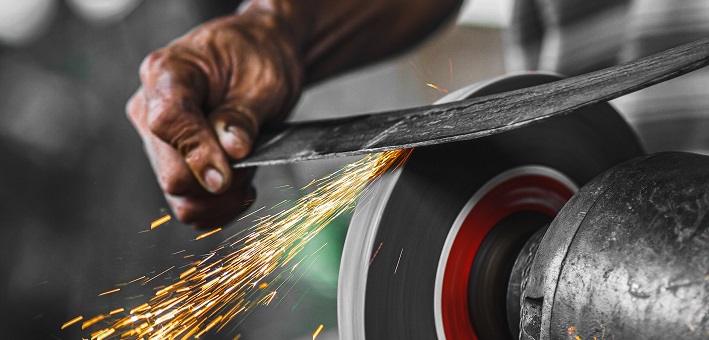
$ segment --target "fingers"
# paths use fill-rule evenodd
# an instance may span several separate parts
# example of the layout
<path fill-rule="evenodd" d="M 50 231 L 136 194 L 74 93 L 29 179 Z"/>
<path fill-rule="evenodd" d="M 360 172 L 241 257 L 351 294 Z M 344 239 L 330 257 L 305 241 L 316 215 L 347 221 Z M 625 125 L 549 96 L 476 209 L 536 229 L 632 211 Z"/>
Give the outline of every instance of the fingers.
<path fill-rule="evenodd" d="M 255 114 L 250 110 L 245 107 L 230 103 L 220 107 L 209 115 L 209 119 L 223 149 L 232 160 L 239 160 L 247 156 L 250 152 L 255 137 L 259 129 L 259 124 Z"/>
<path fill-rule="evenodd" d="M 147 110 L 142 89 L 139 89 L 129 101 L 126 110 L 129 118 L 138 131 L 143 141 L 145 151 L 158 180 L 160 187 L 166 194 L 173 195 L 194 195 L 206 193 L 194 176 L 182 157 L 171 145 L 154 135 L 147 126 L 146 120 Z"/>
<path fill-rule="evenodd" d="M 238 185 L 234 185 L 225 192 L 219 195 L 213 195 L 209 194 L 201 195 L 186 195 L 182 196 L 166 194 L 166 198 L 176 216 L 179 220 L 192 225 L 198 228 L 213 228 L 225 225 L 230 222 L 243 212 L 251 205 L 255 198 L 255 190 L 250 183 L 254 171 L 241 171 L 234 174 L 235 178 L 240 178 Z"/>
<path fill-rule="evenodd" d="M 150 133 L 171 146 L 184 161 L 191 172 L 203 188 L 212 193 L 217 194 L 225 192 L 230 185 L 232 179 L 230 166 L 216 136 L 201 109 L 206 85 L 205 75 L 201 71 L 196 62 L 191 60 L 188 53 L 177 54 L 163 51 L 155 53 L 148 57 L 141 67 L 141 78 L 143 85 L 143 94 L 147 112 L 144 116 Z"/>
<path fill-rule="evenodd" d="M 216 195 L 210 193 L 202 187 L 181 155 L 172 146 L 155 135 L 146 123 L 147 107 L 143 90 L 139 89 L 128 102 L 126 109 L 127 115 L 138 131 L 144 142 L 145 151 L 156 174 L 161 188 L 177 219 L 199 228 L 212 228 L 224 225 L 231 221 L 248 208 L 255 196 L 255 191 L 250 184 L 254 174 L 254 169 L 242 169 L 229 171 L 232 181 L 230 185 L 223 193 Z"/>

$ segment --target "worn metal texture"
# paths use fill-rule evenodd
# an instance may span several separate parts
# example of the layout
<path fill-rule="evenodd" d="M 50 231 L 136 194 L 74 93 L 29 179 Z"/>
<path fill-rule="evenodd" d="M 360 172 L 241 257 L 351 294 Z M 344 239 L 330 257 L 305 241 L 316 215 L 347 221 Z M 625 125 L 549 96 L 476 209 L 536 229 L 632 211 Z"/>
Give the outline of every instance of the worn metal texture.
<path fill-rule="evenodd" d="M 521 211 L 508 216 L 496 224 L 494 228 L 486 235 L 475 256 L 475 260 L 471 269 L 468 285 L 468 307 L 475 334 L 480 339 L 491 339 L 506 340 L 516 339 L 518 332 L 514 331 L 510 332 L 510 329 L 518 329 L 518 326 L 513 326 L 508 323 L 508 311 L 516 306 L 511 306 L 508 294 L 514 266 L 519 255 L 525 253 L 524 248 L 528 246 L 527 242 L 540 228 L 544 229 L 551 222 L 552 217 L 537 211 Z M 516 310 L 519 315 L 519 286 L 516 287 L 517 306 Z M 519 323 L 518 317 L 513 322 Z"/>
<path fill-rule="evenodd" d="M 528 276 L 530 267 L 541 241 L 547 230 L 549 225 L 547 224 L 532 235 L 524 245 L 518 254 L 512 268 L 507 286 L 506 304 L 507 318 L 509 330 L 510 334 L 514 336 L 515 340 L 519 338 L 520 330 L 520 301 L 523 288 L 523 278 Z"/>
<path fill-rule="evenodd" d="M 254 147 L 252 155 L 240 162 L 233 164 L 234 167 L 258 166 L 332 157 L 345 156 L 473 139 L 515 129 L 554 116 L 568 113 L 578 108 L 616 98 L 620 96 L 678 76 L 705 66 L 709 63 L 709 38 L 700 40 L 641 59 L 598 71 L 548 84 L 451 103 L 337 119 L 284 124 L 265 131 Z"/>
<path fill-rule="evenodd" d="M 539 247 L 523 292 L 521 317 L 522 339 L 566 339 L 577 336 L 586 339 L 705 339 L 709 331 L 709 217 L 709 157 L 685 153 L 664 153 L 639 158 L 623 164 L 595 179 L 574 196 L 553 222 Z"/>

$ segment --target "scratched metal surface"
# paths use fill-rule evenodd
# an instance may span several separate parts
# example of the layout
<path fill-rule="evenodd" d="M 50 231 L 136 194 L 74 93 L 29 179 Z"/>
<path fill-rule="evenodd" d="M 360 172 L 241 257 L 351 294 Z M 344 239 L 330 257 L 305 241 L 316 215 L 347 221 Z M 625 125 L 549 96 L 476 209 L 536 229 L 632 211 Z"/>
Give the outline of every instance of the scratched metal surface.
<path fill-rule="evenodd" d="M 453 103 L 362 115 L 348 118 L 283 124 L 264 132 L 256 144 L 252 155 L 240 162 L 233 164 L 234 167 L 260 166 L 326 158 L 357 155 L 396 149 L 416 147 L 477 138 L 512 130 L 560 114 L 566 114 L 578 108 L 619 97 L 706 66 L 709 62 L 709 37 L 647 57 L 583 75 L 543 85 Z"/>

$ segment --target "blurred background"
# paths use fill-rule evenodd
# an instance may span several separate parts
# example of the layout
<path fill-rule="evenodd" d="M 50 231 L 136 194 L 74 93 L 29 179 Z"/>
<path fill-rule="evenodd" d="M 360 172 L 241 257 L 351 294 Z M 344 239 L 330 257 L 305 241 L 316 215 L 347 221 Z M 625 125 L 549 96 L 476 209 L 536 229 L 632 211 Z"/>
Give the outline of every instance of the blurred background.
<path fill-rule="evenodd" d="M 88 335 L 75 327 L 60 331 L 61 324 L 79 315 L 90 317 L 120 307 L 128 309 L 144 303 L 154 294 L 151 287 L 170 283 L 182 270 L 169 270 L 149 285 L 104 296 L 97 295 L 144 275 L 151 277 L 171 267 L 185 265 L 184 254 L 206 254 L 223 240 L 253 223 L 250 218 L 203 240 L 193 241 L 200 232 L 173 220 L 152 231 L 149 223 L 169 213 L 136 134 L 125 117 L 124 104 L 139 84 L 137 69 L 144 56 L 210 18 L 235 12 L 239 0 L 0 0 L 0 257 L 0 329 L 3 339 L 79 339 Z M 290 119 L 303 120 L 347 115 L 428 104 L 465 85 L 515 70 L 503 57 L 503 31 L 510 21 L 510 1 L 477 0 L 462 7 L 459 17 L 412 52 L 308 88 Z M 300 282 L 279 304 L 258 309 L 233 331 L 210 335 L 208 339 L 232 339 L 239 333 L 243 339 L 309 339 L 321 323 L 324 328 L 318 339 L 337 339 L 336 295 L 339 261 L 349 215 L 335 221 L 310 243 L 311 251 L 328 244 Z M 678 87 L 672 81 L 615 101 L 651 152 L 671 149 L 706 152 L 709 141 L 707 112 L 670 108 L 682 103 L 709 108 L 707 72 L 683 77 L 685 87 Z M 270 207 L 286 199 L 293 200 L 302 194 L 297 189 L 355 159 L 350 158 L 261 168 L 256 176 L 257 201 L 251 208 Z M 622 24 L 601 28 L 606 35 L 623 34 L 622 27 L 641 27 L 650 19 L 648 32 L 680 26 L 672 20 L 653 20 L 659 0 L 636 0 L 628 18 L 617 17 Z M 673 5 L 662 10 L 684 12 L 703 18 L 694 7 Z"/>
<path fill-rule="evenodd" d="M 144 56 L 210 18 L 235 12 L 239 1 L 199 0 L 0 0 L 0 256 L 0 328 L 3 339 L 78 339 L 89 336 L 75 327 L 60 331 L 61 324 L 81 314 L 86 318 L 120 307 L 132 308 L 150 299 L 153 285 L 99 297 L 100 293 L 144 275 L 151 277 L 174 265 L 185 264 L 184 253 L 204 254 L 215 248 L 219 242 L 252 222 L 245 220 L 214 236 L 194 242 L 199 232 L 173 221 L 148 232 L 151 221 L 170 213 L 142 150 L 141 142 L 124 115 L 124 104 L 139 84 L 137 70 Z M 427 104 L 468 83 L 503 73 L 499 27 L 504 18 L 500 1 L 476 1 L 474 11 L 466 7 L 467 19 L 463 25 L 450 24 L 416 51 L 309 88 L 290 119 L 298 120 L 337 116 Z M 327 228 L 311 245 L 315 250 L 327 241 L 328 245 L 307 274 L 278 306 L 260 308 L 233 332 L 222 332 L 209 339 L 231 339 L 242 333 L 242 339 L 310 339 L 319 324 L 325 325 L 319 339 L 337 339 L 336 290 L 340 254 L 349 216 L 344 216 Z M 285 199 L 295 199 L 301 192 L 282 188 L 286 184 L 296 189 L 354 159 L 347 159 L 262 168 L 255 179 L 259 197 L 253 207 L 269 207 Z M 155 285 L 168 283 L 182 271 L 175 269 L 156 279 Z"/>

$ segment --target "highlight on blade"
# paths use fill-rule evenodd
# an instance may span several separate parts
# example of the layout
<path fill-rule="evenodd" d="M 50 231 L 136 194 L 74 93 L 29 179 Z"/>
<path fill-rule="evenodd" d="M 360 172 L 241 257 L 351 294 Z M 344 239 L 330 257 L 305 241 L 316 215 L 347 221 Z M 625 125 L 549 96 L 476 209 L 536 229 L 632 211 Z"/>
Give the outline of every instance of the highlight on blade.
<path fill-rule="evenodd" d="M 306 186 L 313 190 L 297 200 L 293 206 L 275 214 L 257 219 L 255 225 L 226 239 L 219 247 L 199 260 L 191 262 L 172 284 L 159 288 L 150 300 L 130 310 L 128 314 L 119 312 L 99 315 L 84 323 L 81 328 L 92 326 L 101 328 L 91 333 L 91 339 L 181 339 L 198 338 L 209 332 L 218 332 L 232 321 L 240 322 L 259 304 L 267 305 L 290 290 L 296 283 L 289 284 L 289 279 L 299 280 L 296 268 L 303 267 L 307 269 L 315 260 L 309 260 L 325 246 L 308 255 L 299 255 L 309 241 L 334 219 L 353 208 L 368 184 L 394 166 L 401 166 L 412 150 L 395 150 L 366 156 L 360 160 Z M 68 322 L 63 327 L 67 327 L 81 319 Z M 323 329 L 320 325 L 313 338 Z M 149 279 L 145 284 L 168 270 Z"/>

